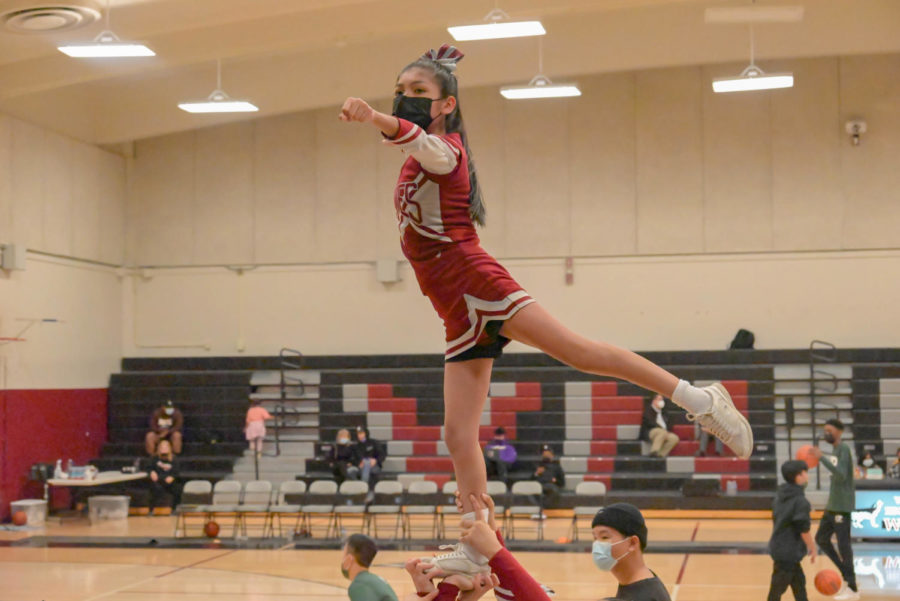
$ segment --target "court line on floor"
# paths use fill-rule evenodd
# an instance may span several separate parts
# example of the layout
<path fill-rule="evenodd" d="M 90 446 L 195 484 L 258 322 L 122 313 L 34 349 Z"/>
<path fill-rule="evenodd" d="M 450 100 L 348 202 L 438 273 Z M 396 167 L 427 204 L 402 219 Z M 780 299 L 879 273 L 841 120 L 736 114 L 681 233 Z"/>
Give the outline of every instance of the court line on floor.
<path fill-rule="evenodd" d="M 230 550 L 210 558 L 203 559 L 187 565 L 179 567 L 164 573 L 156 576 L 155 578 L 161 578 L 178 572 L 187 569 L 195 567 L 204 563 L 232 554 L 236 552 L 236 550 Z"/>
<path fill-rule="evenodd" d="M 119 588 L 101 593 L 97 595 L 84 599 L 83 601 L 93 601 L 119 593 L 124 592 L 128 589 L 148 583 L 156 579 L 159 576 L 153 576 L 137 582 L 133 582 Z"/>
<path fill-rule="evenodd" d="M 690 557 L 690 553 L 686 553 L 681 566 L 675 583 L 672 590 L 671 601 L 677 601 L 679 591 L 689 557 Z M 699 521 L 696 523 L 690 539 L 691 544 L 695 541 L 700 525 Z"/>

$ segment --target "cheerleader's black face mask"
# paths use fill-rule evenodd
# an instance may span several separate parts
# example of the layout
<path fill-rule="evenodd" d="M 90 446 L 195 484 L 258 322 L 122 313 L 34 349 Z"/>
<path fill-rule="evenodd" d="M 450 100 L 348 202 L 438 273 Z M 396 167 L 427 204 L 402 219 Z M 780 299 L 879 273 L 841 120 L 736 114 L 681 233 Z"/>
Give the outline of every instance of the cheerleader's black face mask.
<path fill-rule="evenodd" d="M 413 123 L 425 130 L 430 126 L 434 119 L 431 115 L 432 103 L 443 99 L 432 99 L 425 97 L 412 97 L 398 94 L 394 96 L 392 114 L 393 116 L 404 119 Z"/>

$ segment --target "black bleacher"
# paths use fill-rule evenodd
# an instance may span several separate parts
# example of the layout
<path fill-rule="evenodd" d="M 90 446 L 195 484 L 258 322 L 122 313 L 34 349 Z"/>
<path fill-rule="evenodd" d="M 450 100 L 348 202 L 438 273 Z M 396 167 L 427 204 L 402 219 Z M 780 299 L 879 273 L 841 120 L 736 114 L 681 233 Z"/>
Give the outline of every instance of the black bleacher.
<path fill-rule="evenodd" d="M 154 370 L 130 370 L 127 359 L 123 361 L 124 372 L 111 375 L 108 402 L 108 442 L 103 445 L 100 457 L 91 462 L 101 470 L 118 470 L 146 457 L 144 442 L 152 412 L 169 398 L 184 415 L 183 450 L 179 458 L 181 477 L 185 479 L 204 479 L 214 482 L 232 473 L 234 461 L 246 448 L 242 430 L 248 403 L 250 371 L 178 369 L 170 371 Z M 146 505 L 146 486 L 142 484 L 118 486 L 119 491 L 132 495 L 132 506 Z M 173 363 L 172 367 L 183 368 L 192 363 L 192 358 Z"/>
<path fill-rule="evenodd" d="M 232 463 L 246 449 L 242 431 L 251 371 L 279 369 L 279 357 L 127 358 L 122 361 L 123 373 L 112 375 L 109 394 L 109 441 L 96 465 L 102 469 L 117 469 L 143 454 L 143 439 L 151 412 L 164 400 L 171 397 L 185 415 L 185 450 L 182 457 L 185 477 L 218 480 L 230 473 Z M 365 424 L 365 414 L 344 414 L 341 408 L 341 389 L 344 383 L 393 383 L 395 396 L 416 398 L 420 426 L 439 426 L 443 417 L 442 388 L 443 357 L 439 355 L 352 355 L 344 356 L 305 356 L 304 367 L 322 372 L 320 439 L 330 441 L 338 428 Z M 767 499 L 776 482 L 775 476 L 772 366 L 779 364 L 803 364 L 809 361 L 809 349 L 784 350 L 698 351 L 651 352 L 642 355 L 686 379 L 736 379 L 748 381 L 749 413 L 757 441 L 757 452 L 750 469 L 771 475 L 751 481 L 751 489 Z M 575 372 L 541 353 L 508 354 L 495 363 L 493 382 L 533 381 L 542 383 L 545 401 L 541 412 L 522 412 L 518 423 L 521 463 L 535 461 L 543 441 L 560 447 L 564 436 L 564 409 L 560 404 L 562 382 L 603 379 Z M 863 445 L 875 445 L 879 459 L 883 459 L 878 400 L 878 377 L 900 377 L 900 349 L 837 349 L 835 361 L 854 365 L 854 440 L 858 449 Z M 613 487 L 624 497 L 644 495 L 638 475 L 657 472 L 657 466 L 640 461 L 637 442 L 619 441 L 616 452 L 622 456 L 613 475 Z M 658 480 L 660 506 L 680 506 L 675 477 L 668 475 Z M 642 390 L 622 383 L 620 394 L 645 394 Z M 203 442 L 212 433 L 222 437 L 215 446 Z M 699 507 L 708 501 L 698 500 L 692 506 Z M 317 468 L 311 458 L 308 468 Z"/>

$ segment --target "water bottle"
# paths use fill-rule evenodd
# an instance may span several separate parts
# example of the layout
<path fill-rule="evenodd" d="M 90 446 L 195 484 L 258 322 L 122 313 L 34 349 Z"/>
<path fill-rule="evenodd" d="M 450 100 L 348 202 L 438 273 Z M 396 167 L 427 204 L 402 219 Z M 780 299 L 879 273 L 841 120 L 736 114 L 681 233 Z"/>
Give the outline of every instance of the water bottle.
<path fill-rule="evenodd" d="M 65 477 L 65 474 L 62 469 L 62 459 L 57 459 L 54 471 L 54 479 L 61 479 Z"/>
<path fill-rule="evenodd" d="M 73 465 L 73 462 L 71 458 L 67 460 L 67 467 L 66 471 L 67 473 L 71 473 Z"/>
<path fill-rule="evenodd" d="M 733 480 L 727 480 L 726 483 L 726 496 L 736 496 L 738 491 L 737 486 L 737 482 Z"/>

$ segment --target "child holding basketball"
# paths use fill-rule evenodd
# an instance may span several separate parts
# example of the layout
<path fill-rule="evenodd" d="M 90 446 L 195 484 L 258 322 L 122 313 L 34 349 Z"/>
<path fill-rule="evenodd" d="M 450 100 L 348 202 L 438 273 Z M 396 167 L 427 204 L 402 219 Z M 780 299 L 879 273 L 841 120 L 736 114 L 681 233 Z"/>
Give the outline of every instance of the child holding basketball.
<path fill-rule="evenodd" d="M 803 557 L 808 554 L 813 562 L 818 554 L 810 532 L 811 521 L 810 516 L 811 505 L 804 495 L 804 489 L 808 481 L 808 464 L 800 460 L 789 460 L 780 467 L 785 482 L 778 488 L 773 506 L 773 530 L 768 547 L 769 553 L 774 562 L 774 566 L 767 601 L 778 601 L 790 585 L 796 601 L 807 601 L 805 576 L 801 564 Z"/>
<path fill-rule="evenodd" d="M 753 448 L 752 430 L 720 383 L 699 389 L 630 351 L 602 342 L 592 341 L 568 329 L 526 293 L 497 261 L 481 248 L 474 224 L 484 225 L 485 211 L 458 101 L 458 82 L 453 72 L 463 53 L 446 44 L 438 51 L 432 50 L 402 69 L 395 83 L 392 115 L 378 112 L 360 98 L 347 98 L 338 117 L 343 121 L 369 124 L 384 135 L 384 141 L 408 155 L 400 173 L 394 199 L 403 251 L 414 271 L 423 294 L 427 296 L 444 322 L 446 343 L 444 383 L 445 437 L 469 519 L 473 518 L 470 494 L 481 495 L 486 489 L 485 465 L 478 439 L 480 417 L 488 394 L 493 363 L 511 339 L 530 345 L 571 366 L 588 373 L 621 378 L 673 399 L 691 418 L 729 445 L 739 457 L 749 457 Z M 434 561 L 447 573 L 476 574 L 486 572 L 487 559 L 464 543 Z"/>

